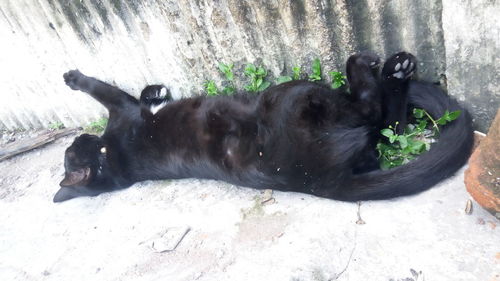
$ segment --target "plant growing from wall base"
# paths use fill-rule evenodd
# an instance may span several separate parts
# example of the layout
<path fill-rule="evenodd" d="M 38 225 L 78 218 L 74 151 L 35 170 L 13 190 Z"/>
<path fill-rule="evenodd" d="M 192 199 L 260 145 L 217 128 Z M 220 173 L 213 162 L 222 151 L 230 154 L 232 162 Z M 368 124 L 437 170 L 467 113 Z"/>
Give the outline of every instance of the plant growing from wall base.
<path fill-rule="evenodd" d="M 208 80 L 204 83 L 204 87 L 206 91 L 208 96 L 215 96 L 219 94 L 219 91 L 214 81 L 212 80 Z"/>
<path fill-rule="evenodd" d="M 84 128 L 84 130 L 86 133 L 95 134 L 99 134 L 103 133 L 106 128 L 108 121 L 108 119 L 106 118 L 101 118 L 89 124 L 89 125 Z"/>
<path fill-rule="evenodd" d="M 312 72 L 309 76 L 309 81 L 315 82 L 316 81 L 321 81 L 322 79 L 321 74 L 322 76 L 321 68 L 321 64 L 319 59 L 317 57 L 315 60 L 314 58 L 312 65 L 312 69 L 311 67 Z"/>
<path fill-rule="evenodd" d="M 233 82 L 234 78 L 234 74 L 232 70 L 234 66 L 234 64 L 233 63 L 227 64 L 223 63 L 219 63 L 218 66 L 219 70 L 224 74 L 226 80 L 225 85 L 222 91 L 222 93 L 226 95 L 230 95 L 234 93 L 236 90 Z"/>
<path fill-rule="evenodd" d="M 57 130 L 64 129 L 65 127 L 65 126 L 62 122 L 58 121 L 56 122 L 50 123 L 48 126 L 49 129 L 52 130 Z"/>
<path fill-rule="evenodd" d="M 333 90 L 334 89 L 340 88 L 341 86 L 345 85 L 346 81 L 345 83 L 347 77 L 340 72 L 336 71 L 330 71 L 329 74 L 331 78 L 332 82 L 331 86 Z"/>
<path fill-rule="evenodd" d="M 276 82 L 277 84 L 281 84 L 287 82 L 300 79 L 300 76 L 301 68 L 297 66 L 296 66 L 292 68 L 293 75 L 291 76 L 281 76 L 277 78 Z"/>
<path fill-rule="evenodd" d="M 245 68 L 244 74 L 248 77 L 250 78 L 250 83 L 246 85 L 245 84 L 245 89 L 250 92 L 259 92 L 263 91 L 271 85 L 271 83 L 267 81 L 264 80 L 267 75 L 267 71 L 262 67 L 257 67 L 253 64 L 248 64 Z"/>

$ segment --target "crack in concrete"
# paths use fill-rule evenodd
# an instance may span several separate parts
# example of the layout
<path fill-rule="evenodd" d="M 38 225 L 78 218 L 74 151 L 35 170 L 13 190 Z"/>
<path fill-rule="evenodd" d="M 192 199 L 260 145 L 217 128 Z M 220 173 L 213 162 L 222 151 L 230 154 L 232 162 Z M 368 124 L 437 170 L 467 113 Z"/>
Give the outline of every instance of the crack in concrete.
<path fill-rule="evenodd" d="M 343 270 L 336 274 L 334 278 L 327 280 L 329 281 L 338 280 L 347 270 L 349 266 L 353 256 L 354 252 L 356 248 L 357 242 L 357 236 L 358 228 L 357 226 L 355 227 L 354 240 L 354 244 L 350 253 L 349 258 Z M 361 218 L 360 213 L 361 201 L 356 202 L 358 206 L 357 210 L 357 214 L 358 220 L 356 221 L 356 225 L 361 225 L 365 224 L 365 223 Z"/>
<path fill-rule="evenodd" d="M 349 266 L 353 256 L 354 252 L 356 248 L 357 242 L 357 226 L 355 229 L 354 242 L 354 244 L 352 249 L 348 260 L 343 270 L 338 273 L 334 278 L 327 280 L 329 281 L 338 280 L 344 272 L 346 272 Z"/>

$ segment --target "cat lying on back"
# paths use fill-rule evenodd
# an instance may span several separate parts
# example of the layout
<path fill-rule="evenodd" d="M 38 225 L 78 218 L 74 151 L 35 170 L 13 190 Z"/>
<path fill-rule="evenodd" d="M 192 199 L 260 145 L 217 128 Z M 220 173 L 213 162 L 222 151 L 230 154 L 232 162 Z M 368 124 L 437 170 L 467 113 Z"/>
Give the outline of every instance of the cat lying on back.
<path fill-rule="evenodd" d="M 456 172 L 467 161 L 472 145 L 471 118 L 465 109 L 432 84 L 410 80 L 416 69 L 416 62 L 413 55 L 403 52 L 392 56 L 385 63 L 379 76 L 379 57 L 369 53 L 361 53 L 351 56 L 347 62 L 347 76 L 350 87 L 350 95 L 316 83 L 304 81 L 294 81 L 274 86 L 258 95 L 251 94 L 211 97 L 200 96 L 173 101 L 167 89 L 159 85 L 148 86 L 143 91 L 139 100 L 117 88 L 73 70 L 63 75 L 65 82 L 71 89 L 85 91 L 109 110 L 109 122 L 102 137 L 85 134 L 78 137 L 65 153 L 65 176 L 54 198 L 54 203 L 81 196 L 95 196 L 101 193 L 125 188 L 139 181 L 162 179 L 197 178 L 222 180 L 233 184 L 261 189 L 301 192 L 344 201 L 375 200 L 415 194 L 427 189 Z M 409 106 L 423 108 L 436 119 L 446 111 L 462 110 L 460 117 L 441 129 L 439 141 L 431 146 L 430 150 L 408 164 L 385 171 L 379 169 L 375 147 L 380 137 L 380 129 L 399 121 L 398 130 L 404 128 L 407 122 L 407 110 Z"/>

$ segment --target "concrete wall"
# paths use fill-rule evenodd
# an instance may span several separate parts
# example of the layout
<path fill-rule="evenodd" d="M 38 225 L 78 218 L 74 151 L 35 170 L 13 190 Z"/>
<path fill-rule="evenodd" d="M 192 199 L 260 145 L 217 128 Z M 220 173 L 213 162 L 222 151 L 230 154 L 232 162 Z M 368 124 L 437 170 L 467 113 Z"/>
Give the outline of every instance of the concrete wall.
<path fill-rule="evenodd" d="M 469 1 L 443 0 L 443 27 L 445 40 L 448 87 L 449 92 L 467 105 L 473 115 L 476 127 L 481 131 L 486 132 L 495 116 L 500 103 L 500 0 L 479 0 Z"/>
<path fill-rule="evenodd" d="M 163 83 L 171 87 L 176 97 L 202 93 L 202 84 L 207 79 L 222 78 L 216 68 L 218 62 L 234 62 L 236 72 L 242 73 L 245 63 L 252 62 L 265 65 L 274 77 L 289 72 L 293 65 L 303 65 L 308 72 L 311 61 L 316 57 L 321 58 L 325 70 L 343 70 L 345 61 L 349 55 L 359 50 L 371 49 L 383 57 L 402 49 L 415 53 L 419 61 L 419 77 L 435 82 L 448 83 L 449 91 L 465 102 L 475 115 L 478 128 L 485 131 L 499 103 L 498 74 L 499 26 L 495 20 L 498 16 L 500 4 L 495 1 L 482 0 L 470 1 L 438 0 L 402 1 L 348 0 L 262 0 L 252 1 L 230 0 L 185 0 L 181 1 L 165 0 L 0 0 L 0 66 L 0 96 L 0 128 L 11 130 L 18 128 L 40 128 L 61 120 L 66 126 L 84 125 L 104 114 L 104 109 L 85 95 L 68 90 L 62 80 L 62 74 L 69 69 L 78 68 L 84 73 L 117 85 L 136 96 L 147 83 Z"/>

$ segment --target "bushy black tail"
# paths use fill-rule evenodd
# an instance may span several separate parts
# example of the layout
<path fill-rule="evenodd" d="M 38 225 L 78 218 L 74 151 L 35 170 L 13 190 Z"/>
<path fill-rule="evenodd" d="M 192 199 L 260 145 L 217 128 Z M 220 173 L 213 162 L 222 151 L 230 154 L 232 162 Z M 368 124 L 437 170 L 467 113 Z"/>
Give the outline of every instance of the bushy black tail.
<path fill-rule="evenodd" d="M 344 201 L 379 200 L 415 194 L 428 189 L 442 180 L 451 176 L 466 163 L 470 155 L 473 143 L 473 134 L 471 118 L 468 112 L 453 99 L 448 96 L 442 91 L 433 85 L 420 82 L 410 82 L 409 93 L 409 103 L 417 108 L 424 108 L 434 119 L 442 116 L 446 110 L 450 111 L 461 110 L 459 118 L 442 127 L 438 141 L 431 146 L 430 150 L 407 164 L 384 171 L 380 170 L 353 176 L 350 182 L 332 196 L 335 199 Z"/>

